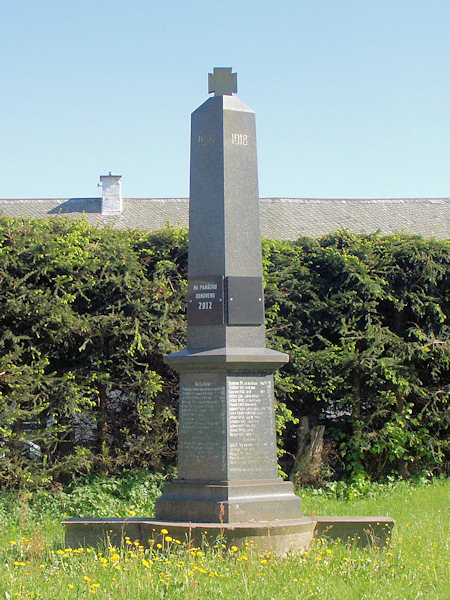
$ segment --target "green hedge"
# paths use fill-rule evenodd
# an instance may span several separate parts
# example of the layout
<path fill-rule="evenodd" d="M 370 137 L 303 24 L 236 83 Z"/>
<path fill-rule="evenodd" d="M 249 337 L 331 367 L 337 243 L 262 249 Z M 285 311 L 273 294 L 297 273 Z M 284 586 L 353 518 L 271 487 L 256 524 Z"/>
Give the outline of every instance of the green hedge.
<path fill-rule="evenodd" d="M 120 472 L 124 468 L 144 467 L 158 472 L 175 463 L 177 435 L 177 378 L 162 362 L 163 355 L 183 348 L 185 337 L 185 299 L 187 267 L 187 231 L 168 228 L 156 233 L 95 228 L 83 221 L 0 219 L 0 479 L 3 486 L 50 484 L 92 471 Z M 289 473 L 296 450 L 299 418 L 308 416 L 311 423 L 326 426 L 321 477 L 407 475 L 420 471 L 445 469 L 449 361 L 448 330 L 450 243 L 406 235 L 356 235 L 343 231 L 319 239 L 301 238 L 295 242 L 265 241 L 263 247 L 266 293 L 266 321 L 269 346 L 289 353 L 291 361 L 277 376 L 277 410 L 282 469 Z"/>

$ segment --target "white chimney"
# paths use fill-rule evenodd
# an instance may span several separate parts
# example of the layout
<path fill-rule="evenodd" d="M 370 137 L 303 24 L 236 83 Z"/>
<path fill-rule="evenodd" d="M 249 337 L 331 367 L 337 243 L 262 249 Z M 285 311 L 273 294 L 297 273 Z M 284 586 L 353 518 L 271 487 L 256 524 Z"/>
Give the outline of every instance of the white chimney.
<path fill-rule="evenodd" d="M 101 211 L 102 215 L 117 215 L 122 213 L 122 201 L 121 182 L 122 176 L 118 175 L 113 175 L 110 171 L 109 174 L 100 176 L 100 180 L 102 188 L 102 196 Z"/>

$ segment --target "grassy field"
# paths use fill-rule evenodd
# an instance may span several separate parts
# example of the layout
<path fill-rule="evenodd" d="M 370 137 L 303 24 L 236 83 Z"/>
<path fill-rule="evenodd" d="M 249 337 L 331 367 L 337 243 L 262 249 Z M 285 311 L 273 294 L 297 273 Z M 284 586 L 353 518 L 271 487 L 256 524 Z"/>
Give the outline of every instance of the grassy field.
<path fill-rule="evenodd" d="M 79 511 L 78 516 L 128 514 L 148 516 L 154 498 L 150 493 L 155 485 L 141 480 L 121 503 L 118 492 L 100 485 L 75 489 L 71 495 L 41 496 L 3 494 L 0 498 L 0 519 L 2 526 L 0 545 L 0 600 L 41 599 L 48 600 L 98 598 L 112 600 L 139 600 L 156 598 L 201 600 L 227 598 L 268 600 L 287 599 L 325 599 L 341 600 L 374 598 L 378 600 L 423 598 L 444 600 L 450 598 L 450 586 L 448 582 L 448 503 L 450 484 L 444 480 L 416 484 L 401 482 L 372 490 L 358 498 L 347 500 L 308 491 L 302 493 L 304 513 L 387 515 L 394 517 L 397 523 L 391 546 L 384 550 L 368 549 L 315 541 L 306 553 L 281 559 L 267 554 L 261 555 L 249 545 L 244 551 L 220 546 L 189 548 L 181 541 L 166 536 L 163 546 L 145 550 L 137 540 L 124 540 L 123 548 L 85 549 L 65 549 L 60 519 Z M 143 487 L 150 491 L 145 499 L 136 492 Z"/>

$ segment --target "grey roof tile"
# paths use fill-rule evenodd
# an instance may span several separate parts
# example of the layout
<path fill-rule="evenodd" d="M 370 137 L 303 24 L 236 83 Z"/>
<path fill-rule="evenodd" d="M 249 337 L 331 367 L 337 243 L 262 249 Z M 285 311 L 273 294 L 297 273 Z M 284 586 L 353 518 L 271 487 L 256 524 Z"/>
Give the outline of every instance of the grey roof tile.
<path fill-rule="evenodd" d="M 415 233 L 428 237 L 450 238 L 450 198 L 341 199 L 261 198 L 260 205 L 262 234 L 267 238 L 294 239 L 301 235 L 316 237 L 342 228 L 357 233 L 368 233 L 378 231 L 383 234 L 400 232 Z M 0 199 L 0 213 L 12 217 L 25 217 L 44 218 L 62 216 L 73 218 L 83 218 L 95 225 L 110 225 L 121 229 L 134 228 L 155 231 L 168 225 L 188 227 L 189 200 L 185 198 L 123 198 L 123 214 L 112 216 L 101 216 L 101 198 L 66 198 L 62 199 Z"/>

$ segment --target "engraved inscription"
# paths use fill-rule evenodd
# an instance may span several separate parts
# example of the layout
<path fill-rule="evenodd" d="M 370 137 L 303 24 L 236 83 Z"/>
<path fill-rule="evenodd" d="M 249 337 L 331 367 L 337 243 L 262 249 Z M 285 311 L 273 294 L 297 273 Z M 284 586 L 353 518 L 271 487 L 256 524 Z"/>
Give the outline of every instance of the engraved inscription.
<path fill-rule="evenodd" d="M 198 136 L 198 142 L 200 146 L 202 146 L 215 145 L 216 139 L 212 134 L 204 134 Z"/>
<path fill-rule="evenodd" d="M 225 386 L 219 375 L 203 373 L 201 374 L 183 374 L 181 378 L 180 393 L 180 409 L 179 420 L 180 424 L 178 458 L 179 477 L 183 478 L 200 479 L 221 479 L 225 477 L 226 463 L 226 435 Z"/>
<path fill-rule="evenodd" d="M 237 478 L 252 476 L 256 478 L 276 477 L 277 473 L 276 458 L 276 445 L 273 394 L 273 377 L 269 376 L 239 377 L 228 377 L 227 383 L 229 422 L 228 436 L 229 444 L 228 454 L 229 464 L 229 476 Z"/>
<path fill-rule="evenodd" d="M 233 133 L 231 134 L 232 140 L 232 144 L 237 145 L 243 146 L 247 146 L 248 144 L 248 134 L 238 133 Z"/>
<path fill-rule="evenodd" d="M 213 305 L 212 306 L 212 302 L 198 302 L 198 309 L 201 310 L 211 310 Z"/>
<path fill-rule="evenodd" d="M 198 310 L 211 310 L 213 307 L 213 301 L 198 301 L 198 298 L 211 298 L 215 301 L 218 285 L 219 284 L 209 282 L 207 283 L 194 284 L 193 287 L 194 296 L 198 303 Z M 218 301 L 222 301 L 220 297 Z M 209 290 L 206 292 L 203 290 Z M 192 302 L 192 299 L 189 301 Z"/>
<path fill-rule="evenodd" d="M 223 293 L 223 277 L 206 277 L 202 279 L 188 280 L 188 295 L 187 316 L 189 325 L 218 325 L 223 324 L 224 320 Z"/>

